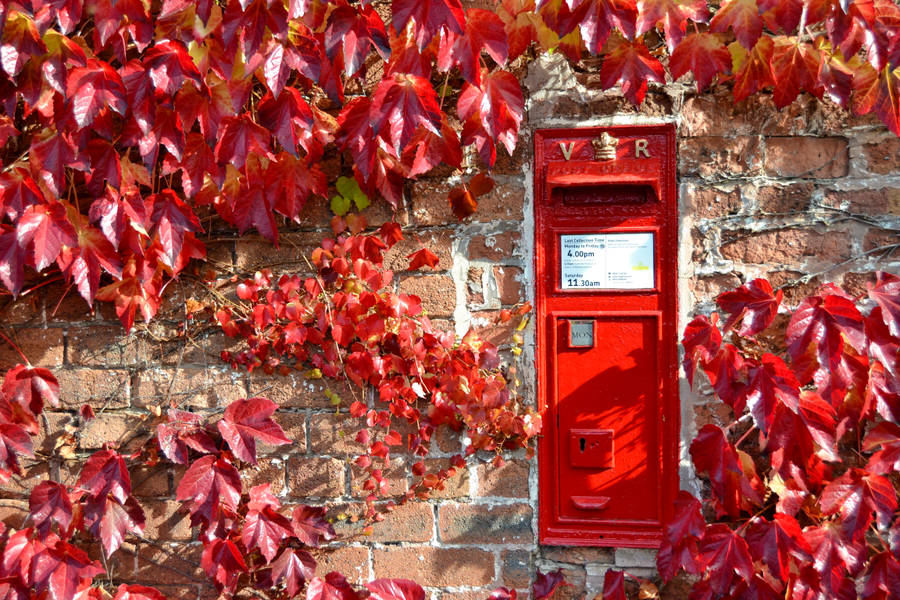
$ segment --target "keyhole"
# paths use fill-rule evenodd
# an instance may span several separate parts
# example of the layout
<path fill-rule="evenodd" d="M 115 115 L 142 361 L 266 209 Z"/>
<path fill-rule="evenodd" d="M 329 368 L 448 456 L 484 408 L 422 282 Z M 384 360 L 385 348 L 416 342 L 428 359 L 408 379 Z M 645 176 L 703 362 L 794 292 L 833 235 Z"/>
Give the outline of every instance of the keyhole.
<path fill-rule="evenodd" d="M 580 438 L 580 448 L 581 452 L 584 452 L 586 446 L 586 442 L 585 438 Z"/>

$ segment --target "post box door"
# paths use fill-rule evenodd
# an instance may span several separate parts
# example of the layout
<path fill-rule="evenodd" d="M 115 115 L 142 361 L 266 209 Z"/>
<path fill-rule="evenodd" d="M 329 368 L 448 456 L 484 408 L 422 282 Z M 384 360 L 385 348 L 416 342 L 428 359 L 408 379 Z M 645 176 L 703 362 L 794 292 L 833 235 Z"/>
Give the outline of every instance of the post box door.
<path fill-rule="evenodd" d="M 660 521 L 660 495 L 647 492 L 659 489 L 659 451 L 657 421 L 660 416 L 658 359 L 656 353 L 659 348 L 659 313 L 601 313 L 563 316 L 555 315 L 557 359 L 554 382 L 561 446 L 558 459 L 559 519 L 575 523 L 584 521 L 607 522 L 644 520 L 650 523 Z M 583 323 L 592 328 L 595 344 L 573 347 L 572 324 Z"/>
<path fill-rule="evenodd" d="M 535 131 L 535 260 L 537 341 L 536 356 L 539 406 L 545 410 L 545 433 L 539 444 L 539 528 L 541 541 L 546 544 L 657 547 L 677 493 L 679 406 L 677 390 L 677 232 L 674 129 L 673 125 L 607 127 Z"/>

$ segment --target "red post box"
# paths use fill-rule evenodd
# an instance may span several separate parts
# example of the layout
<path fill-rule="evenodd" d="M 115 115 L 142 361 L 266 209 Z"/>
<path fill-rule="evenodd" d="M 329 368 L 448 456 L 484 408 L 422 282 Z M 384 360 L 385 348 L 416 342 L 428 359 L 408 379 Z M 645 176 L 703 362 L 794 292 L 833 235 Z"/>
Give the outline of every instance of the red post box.
<path fill-rule="evenodd" d="M 540 542 L 547 544 L 646 547 L 658 546 L 678 488 L 679 405 L 677 384 L 676 313 L 677 275 L 677 221 L 674 125 L 538 130 L 535 135 L 535 257 L 538 399 L 545 412 L 545 434 L 539 445 Z"/>

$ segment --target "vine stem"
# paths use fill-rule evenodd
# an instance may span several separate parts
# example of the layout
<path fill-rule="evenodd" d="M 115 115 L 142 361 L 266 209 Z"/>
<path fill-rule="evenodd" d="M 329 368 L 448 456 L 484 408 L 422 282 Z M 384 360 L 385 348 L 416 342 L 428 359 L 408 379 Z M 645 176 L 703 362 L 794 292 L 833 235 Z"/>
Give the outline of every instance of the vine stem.
<path fill-rule="evenodd" d="M 8 343 L 19 355 L 25 362 L 29 367 L 31 364 L 27 357 L 24 354 L 18 345 L 14 342 L 1 331 L 0 332 L 0 337 Z"/>

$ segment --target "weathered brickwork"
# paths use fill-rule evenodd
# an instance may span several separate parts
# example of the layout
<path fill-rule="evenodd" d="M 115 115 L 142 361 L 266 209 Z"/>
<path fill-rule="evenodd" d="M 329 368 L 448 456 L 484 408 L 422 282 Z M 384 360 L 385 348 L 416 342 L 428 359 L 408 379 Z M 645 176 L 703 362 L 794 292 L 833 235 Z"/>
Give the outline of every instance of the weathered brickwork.
<path fill-rule="evenodd" d="M 783 287 L 790 303 L 828 279 L 841 282 L 853 293 L 862 293 L 874 270 L 900 268 L 900 142 L 878 124 L 804 98 L 779 113 L 765 95 L 735 105 L 726 93 L 698 96 L 684 83 L 650 89 L 645 104 L 635 110 L 616 92 L 600 92 L 595 71 L 572 72 L 558 56 L 531 67 L 525 79 L 529 94 L 527 118 L 515 156 L 501 156 L 494 174 L 498 186 L 482 199 L 473 218 L 460 224 L 448 209 L 447 191 L 463 177 L 459 172 L 419 180 L 407 189 L 407 204 L 394 213 L 382 203 L 366 211 L 371 225 L 395 218 L 408 237 L 386 256 L 399 290 L 420 295 L 433 321 L 462 333 L 474 326 L 494 343 L 507 344 L 515 324 L 497 324 L 498 311 L 534 298 L 531 159 L 532 131 L 537 128 L 603 124 L 675 122 L 678 127 L 680 231 L 679 296 L 682 324 L 694 310 L 709 308 L 717 294 L 760 275 Z M 47 477 L 70 483 L 78 476 L 66 458 L 89 452 L 111 440 L 127 448 L 146 440 L 158 411 L 174 404 L 215 416 L 233 399 L 263 394 L 281 405 L 277 418 L 294 443 L 291 447 L 263 448 L 261 464 L 243 474 L 245 486 L 268 482 L 286 506 L 301 503 L 329 505 L 338 532 L 351 536 L 346 544 L 325 548 L 318 557 L 320 573 L 338 569 L 356 583 L 387 576 L 413 578 L 425 585 L 434 600 L 482 600 L 499 584 L 527 591 L 535 570 L 562 568 L 572 584 L 561 596 L 577 598 L 598 594 L 607 568 L 624 568 L 639 576 L 653 576 L 653 552 L 623 549 L 542 547 L 537 544 L 537 463 L 519 453 L 498 470 L 481 457 L 446 483 L 430 500 L 400 507 L 364 537 L 358 522 L 362 509 L 361 477 L 350 461 L 359 450 L 347 397 L 334 407 L 320 386 L 297 375 L 288 378 L 230 371 L 218 357 L 235 344 L 212 327 L 187 341 L 175 337 L 191 290 L 187 283 L 172 284 L 159 320 L 124 336 L 110 305 L 99 305 L 92 315 L 76 295 L 55 284 L 0 306 L 2 325 L 33 364 L 53 369 L 62 387 L 63 406 L 47 415 L 48 433 L 38 440 L 39 459 L 26 464 L 25 475 L 0 487 L 0 520 L 20 527 L 30 486 Z M 180 468 L 136 472 L 135 493 L 143 499 L 147 515 L 146 540 L 129 540 L 108 566 L 116 580 L 149 583 L 178 598 L 208 598 L 214 594 L 198 567 L 201 547 L 174 497 Z M 207 244 L 214 268 L 242 276 L 266 265 L 276 271 L 308 271 L 304 257 L 320 240 L 329 217 L 326 201 L 307 205 L 308 226 L 285 233 L 278 249 L 252 236 Z M 683 437 L 687 439 L 705 422 L 726 422 L 730 414 L 703 388 L 682 394 Z M 463 447 L 457 435 L 440 431 L 428 464 L 442 466 Z M 399 456 L 385 473 L 389 494 L 402 494 L 409 486 L 408 457 Z M 440 258 L 435 271 L 406 272 L 407 255 L 425 244 Z M 520 374 L 524 394 L 533 401 L 533 332 L 529 326 Z M 9 368 L 19 357 L 6 345 L 0 346 L 0 368 Z M 90 403 L 98 417 L 85 424 L 77 409 Z M 340 164 L 333 159 L 328 171 L 340 173 Z"/>

